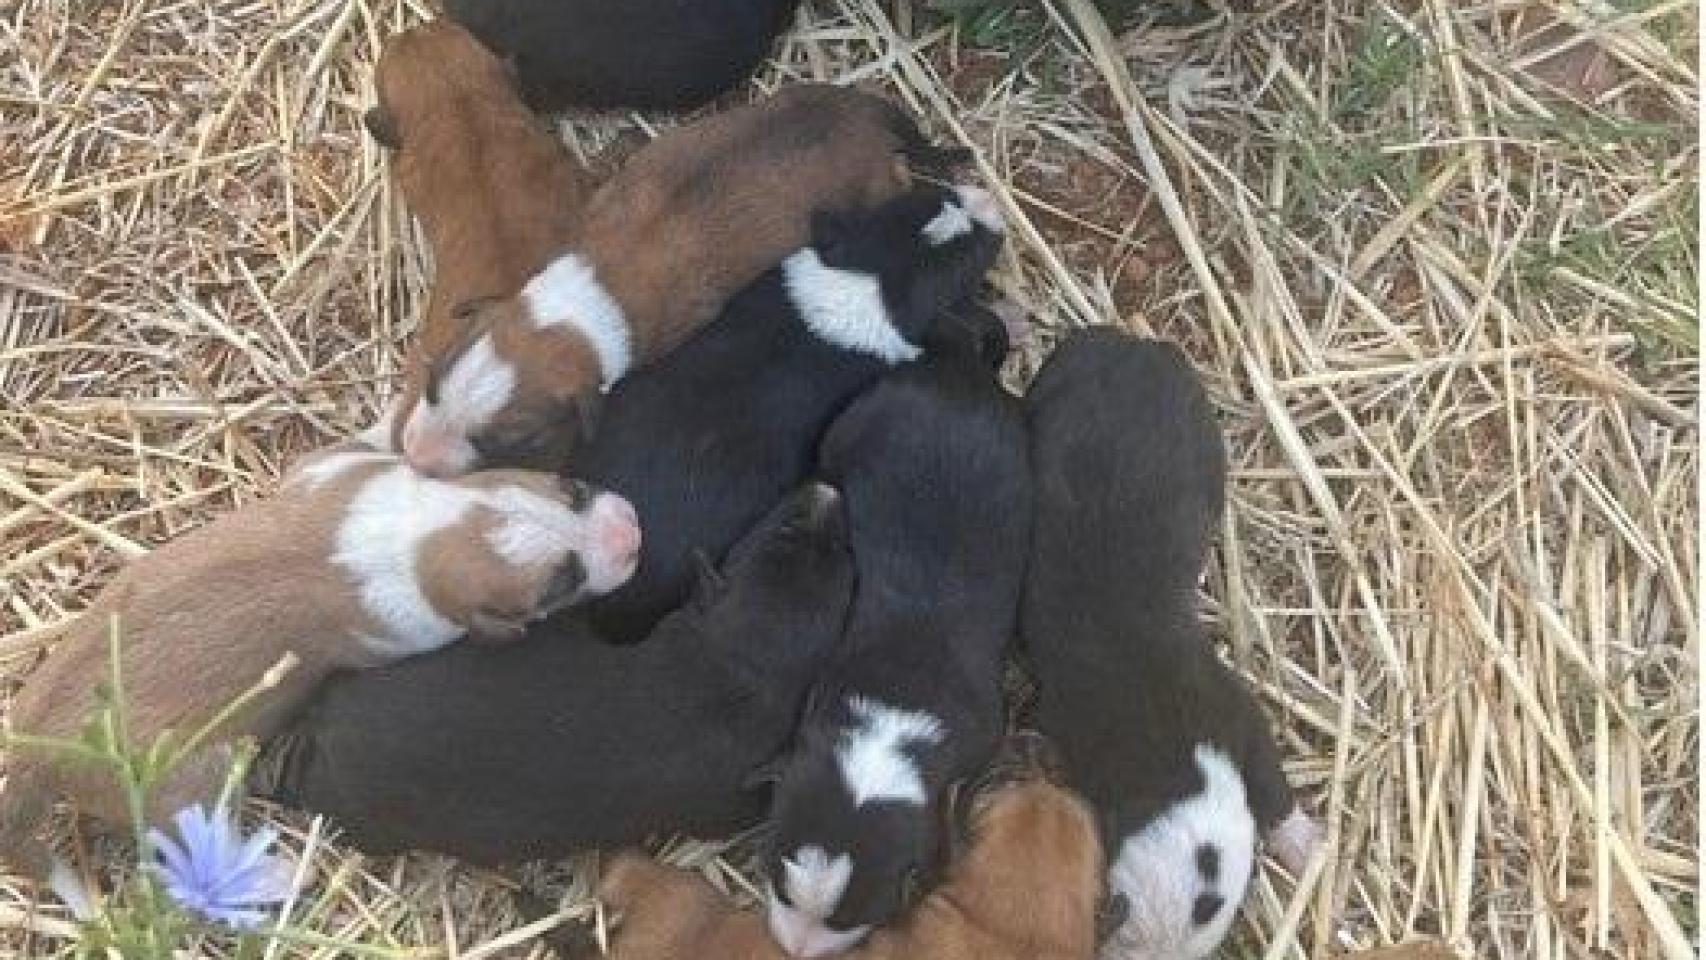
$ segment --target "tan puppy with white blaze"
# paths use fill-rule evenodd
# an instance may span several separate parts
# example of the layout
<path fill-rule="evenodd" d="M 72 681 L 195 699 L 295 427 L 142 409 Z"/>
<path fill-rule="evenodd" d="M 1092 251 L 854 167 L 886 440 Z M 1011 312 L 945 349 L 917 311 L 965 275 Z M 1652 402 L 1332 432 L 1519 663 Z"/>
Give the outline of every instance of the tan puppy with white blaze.
<path fill-rule="evenodd" d="M 388 433 L 377 427 L 362 438 L 312 455 L 290 472 L 278 494 L 228 514 L 133 561 L 100 593 L 26 681 L 8 712 L 12 733 L 43 737 L 75 737 L 98 705 L 97 689 L 109 678 L 109 632 L 117 621 L 130 746 L 144 750 L 168 729 L 185 736 L 208 724 L 290 652 L 299 659 L 294 669 L 230 720 L 151 797 L 150 821 L 158 822 L 192 802 L 212 803 L 224 779 L 231 740 L 248 734 L 266 739 L 288 720 L 320 681 L 336 670 L 372 667 L 442 647 L 465 635 L 487 642 L 520 638 L 527 622 L 571 603 L 610 591 L 631 577 L 637 562 L 640 532 L 628 502 L 580 483 L 530 471 L 492 470 L 449 481 L 429 479 L 370 442 Z M 7 782 L 0 796 L 0 859 L 39 879 L 58 869 L 40 832 L 55 799 L 72 799 L 80 811 L 115 826 L 129 823 L 125 800 L 109 770 L 45 751 L 23 748 L 10 752 Z"/>
<path fill-rule="evenodd" d="M 913 167 L 942 173 L 962 152 L 933 147 L 900 108 L 875 96 L 825 84 L 795 84 L 758 103 L 708 117 L 669 131 L 636 154 L 590 200 L 565 247 L 514 296 L 490 300 L 461 311 L 468 335 L 429 366 L 421 394 L 399 425 L 396 441 L 412 465 L 428 473 L 448 476 L 493 463 L 559 467 L 576 442 L 595 421 L 601 393 L 634 369 L 658 358 L 715 318 L 733 295 L 810 241 L 813 215 L 870 208 L 904 193 Z"/>

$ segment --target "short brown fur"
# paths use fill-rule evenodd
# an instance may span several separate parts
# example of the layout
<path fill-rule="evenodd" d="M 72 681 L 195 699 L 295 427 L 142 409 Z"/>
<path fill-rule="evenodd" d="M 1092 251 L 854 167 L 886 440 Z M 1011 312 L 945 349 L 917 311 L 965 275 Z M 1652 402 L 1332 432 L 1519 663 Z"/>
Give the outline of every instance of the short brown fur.
<path fill-rule="evenodd" d="M 248 734 L 265 739 L 283 725 L 322 679 L 335 670 L 372 667 L 392 658 L 366 648 L 358 638 L 383 633 L 363 607 L 356 588 L 334 562 L 337 532 L 352 498 L 376 473 L 399 466 L 395 457 L 374 455 L 314 484 L 304 477 L 303 468 L 337 454 L 372 452 L 355 443 L 333 447 L 302 461 L 275 496 L 245 506 L 130 562 L 68 629 L 17 695 L 7 717 L 12 733 L 55 738 L 76 737 L 97 708 L 97 687 L 110 677 L 110 632 L 118 628 L 129 745 L 144 749 L 168 728 L 185 737 L 209 722 L 229 703 L 256 685 L 288 651 L 299 659 L 294 669 L 212 736 L 209 748 L 187 761 L 153 794 L 147 817 L 156 823 L 190 803 L 213 801 L 226 773 L 229 740 Z M 491 511 L 476 509 L 424 540 L 416 577 L 430 605 L 444 618 L 467 628 L 485 618 L 523 617 L 539 599 L 540 576 L 513 570 L 487 543 Z M 9 753 L 6 786 L 0 794 L 0 857 L 31 877 L 45 877 L 51 857 L 36 834 L 56 798 L 72 798 L 81 812 L 113 826 L 129 823 L 129 812 L 116 780 L 105 770 L 26 747 Z M 556 496 L 556 479 L 520 471 L 487 471 L 458 481 L 469 486 L 524 485 L 543 495 Z"/>
<path fill-rule="evenodd" d="M 974 842 L 965 857 L 951 867 L 947 881 L 893 928 L 881 929 L 846 955 L 851 960 L 1089 960 L 1095 952 L 1095 912 L 1100 894 L 1103 860 L 1092 816 L 1076 795 L 1041 780 L 1031 779 L 995 789 L 977 802 Z M 618 923 L 609 954 L 610 960 L 790 960 L 769 936 L 762 914 L 737 909 L 697 876 L 627 853 L 616 860 L 600 887 L 600 898 Z"/>
<path fill-rule="evenodd" d="M 573 252 L 589 262 L 602 285 L 623 310 L 629 329 L 633 365 L 638 366 L 667 353 L 716 316 L 731 296 L 807 242 L 813 211 L 870 207 L 901 194 L 911 181 L 905 153 L 913 148 L 897 129 L 904 116 L 880 97 L 822 84 L 797 84 L 759 102 L 705 118 L 667 132 L 641 150 L 592 197 L 563 252 Z M 488 304 L 479 325 L 492 329 L 496 350 L 517 366 L 518 388 L 501 420 L 526 422 L 598 388 L 601 372 L 587 342 L 561 326 L 538 330 L 523 301 L 516 297 Z"/>
<path fill-rule="evenodd" d="M 386 44 L 374 75 L 379 104 L 371 120 L 395 146 L 391 172 L 408 208 L 419 220 L 435 257 L 433 284 L 417 341 L 408 361 L 404 410 L 411 409 L 430 365 L 468 339 L 470 318 L 458 316 L 458 307 L 479 299 L 511 296 L 567 241 L 573 223 L 595 188 L 595 179 L 523 104 L 507 67 L 460 26 L 441 18 L 395 35 Z"/>

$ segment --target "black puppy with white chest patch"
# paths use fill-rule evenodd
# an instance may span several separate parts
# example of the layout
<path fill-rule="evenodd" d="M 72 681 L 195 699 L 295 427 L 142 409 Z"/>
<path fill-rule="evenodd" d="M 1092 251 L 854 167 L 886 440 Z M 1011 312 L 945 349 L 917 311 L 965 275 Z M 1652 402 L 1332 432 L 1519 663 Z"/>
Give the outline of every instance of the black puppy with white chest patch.
<path fill-rule="evenodd" d="M 844 489 L 859 583 L 846 637 L 824 672 L 791 756 L 781 765 L 772 810 L 770 929 L 783 948 L 798 956 L 820 956 L 849 948 L 874 926 L 894 919 L 927 884 L 941 849 L 942 806 L 948 786 L 984 766 L 1002 729 L 1002 658 L 1012 636 L 1030 536 L 1031 490 L 1023 421 L 1016 401 L 1001 391 L 987 362 L 967 349 L 945 349 L 887 375 L 835 422 L 824 441 L 819 472 Z"/>
<path fill-rule="evenodd" d="M 799 0 L 446 0 L 447 11 L 499 55 L 513 62 L 526 95 L 536 109 L 554 110 L 569 107 L 600 109 L 681 110 L 699 106 L 739 82 L 766 56 Z"/>
<path fill-rule="evenodd" d="M 1267 833 L 1275 853 L 1296 870 L 1306 861 L 1317 839 L 1315 823 L 1296 806 L 1266 720 L 1248 688 L 1219 660 L 1197 616 L 1196 589 L 1224 503 L 1227 458 L 1212 408 L 1185 356 L 1172 344 L 1137 339 L 1109 327 L 1076 331 L 1051 355 L 1025 398 L 1037 490 L 1035 540 L 1021 613 L 1021 639 L 1039 687 L 1036 726 L 1058 746 L 1072 783 L 1094 805 L 1102 822 L 1109 863 L 1109 891 L 1124 916 L 1103 948 L 1102 960 L 1196 960 L 1211 954 L 1228 932 L 1252 874 L 1258 830 Z"/>
<path fill-rule="evenodd" d="M 363 671 L 331 685 L 288 734 L 270 746 L 257 775 L 259 790 L 288 804 L 331 816 L 356 845 L 375 854 L 426 849 L 488 865 L 560 856 L 587 848 L 636 844 L 652 834 L 680 831 L 717 837 L 748 827 L 762 815 L 764 793 L 752 787 L 754 772 L 786 748 L 814 674 L 842 634 L 854 577 L 841 498 L 831 487 L 812 483 L 778 505 L 730 552 L 721 577 L 710 574 L 693 599 L 662 622 L 645 644 L 619 648 L 582 635 L 537 636 L 501 649 L 462 644 L 394 670 Z"/>
<path fill-rule="evenodd" d="M 975 291 L 1000 250 L 1003 226 L 990 196 L 978 188 L 921 187 L 868 211 L 814 216 L 813 241 L 738 295 L 715 322 L 672 353 L 616 384 L 606 403 L 599 432 L 572 455 L 575 476 L 619 491 L 635 506 L 645 533 L 638 570 L 623 587 L 582 611 L 608 642 L 639 642 L 661 616 L 681 603 L 691 587 L 695 552 L 716 558 L 778 498 L 808 477 L 823 430 L 850 399 L 893 365 L 922 355 L 935 337 L 941 312 Z"/>

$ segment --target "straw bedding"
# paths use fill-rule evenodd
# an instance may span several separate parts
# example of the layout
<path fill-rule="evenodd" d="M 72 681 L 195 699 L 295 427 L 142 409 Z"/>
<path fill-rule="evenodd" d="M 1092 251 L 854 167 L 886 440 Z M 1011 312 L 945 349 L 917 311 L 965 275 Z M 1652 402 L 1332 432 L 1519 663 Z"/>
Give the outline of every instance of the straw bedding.
<path fill-rule="evenodd" d="M 1690 2 L 1348 0 L 1137 4 L 1154 24 L 1114 31 L 1086 0 L 1049 0 L 940 18 L 907 1 L 816 0 L 744 96 L 803 77 L 865 80 L 909 103 L 939 136 L 971 142 L 1014 227 L 996 283 L 1034 312 L 1040 331 L 1011 372 L 1018 384 L 1066 328 L 1108 322 L 1183 341 L 1219 403 L 1234 465 L 1232 503 L 1205 593 L 1217 635 L 1276 719 L 1293 776 L 1330 825 L 1331 856 L 1299 879 L 1270 872 L 1256 887 L 1227 957 L 1315 957 L 1427 935 L 1483 957 L 1692 956 L 1697 874 L 1697 16 Z M 18 0 L 0 7 L 0 710 L 51 634 L 126 559 L 266 490 L 289 459 L 367 422 L 392 389 L 430 265 L 358 119 L 382 37 L 429 11 L 389 0 Z M 537 931 L 585 908 L 585 863 L 535 868 L 564 909 L 526 928 L 497 878 L 426 856 L 367 861 L 340 849 L 324 824 L 255 807 L 286 826 L 303 882 L 290 917 L 319 932 L 401 952 L 472 957 L 539 955 Z M 0 954 L 47 955 L 66 945 L 66 914 L 20 880 L 0 880 Z M 607 165 L 669 118 L 576 118 L 563 132 L 580 154 Z M 669 853 L 743 889 L 746 853 L 680 841 Z"/>

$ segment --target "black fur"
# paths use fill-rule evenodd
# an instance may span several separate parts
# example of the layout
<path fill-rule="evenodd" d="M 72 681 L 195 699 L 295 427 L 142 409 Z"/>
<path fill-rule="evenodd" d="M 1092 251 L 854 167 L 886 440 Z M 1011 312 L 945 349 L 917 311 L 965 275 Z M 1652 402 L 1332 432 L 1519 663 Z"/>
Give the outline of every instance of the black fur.
<path fill-rule="evenodd" d="M 824 441 L 820 470 L 844 488 L 859 582 L 846 638 L 825 671 L 794 752 L 781 768 L 773 810 L 772 880 L 781 885 L 781 859 L 808 845 L 851 856 L 854 872 L 828 925 L 839 930 L 886 922 L 927 887 L 945 840 L 943 809 L 950 784 L 977 773 L 991 757 L 1003 724 L 1001 681 L 1003 657 L 1014 631 L 1031 526 L 1031 489 L 1022 416 L 1017 403 L 999 388 L 986 361 L 971 349 L 946 349 L 889 374 L 838 418 Z M 939 743 L 914 745 L 907 752 L 919 768 L 928 801 L 923 807 L 887 800 L 856 806 L 835 764 L 835 746 L 851 723 L 848 699 L 856 696 L 936 717 L 944 729 Z"/>
<path fill-rule="evenodd" d="M 603 109 L 679 110 L 697 107 L 739 83 L 767 56 L 776 36 L 786 25 L 799 0 L 446 0 L 447 12 L 501 57 L 513 62 L 524 94 L 535 108 L 550 110 L 572 107 Z"/>
<path fill-rule="evenodd" d="M 749 826 L 763 813 L 763 794 L 750 788 L 752 774 L 786 747 L 816 669 L 843 632 L 854 576 L 843 507 L 831 489 L 816 483 L 787 498 L 730 552 L 725 579 L 712 576 L 690 603 L 665 619 L 645 644 L 617 648 L 580 635 L 539 635 L 500 649 L 461 644 L 387 668 L 353 673 L 331 684 L 288 734 L 270 747 L 256 788 L 288 804 L 332 816 L 357 846 L 377 854 L 424 848 L 487 864 L 557 857 L 582 849 L 636 843 L 659 831 L 721 836 Z"/>
<path fill-rule="evenodd" d="M 1198 743 L 1212 744 L 1226 753 L 1242 773 L 1259 830 L 1271 829 L 1294 807 L 1267 721 L 1250 691 L 1219 659 L 1198 620 L 1195 592 L 1224 504 L 1226 457 L 1215 414 L 1187 358 L 1172 344 L 1137 339 L 1110 328 L 1090 328 L 1071 335 L 1046 362 L 1026 398 L 1037 490 L 1036 538 L 1022 609 L 1021 641 L 1040 688 L 1036 725 L 1059 746 L 1071 780 L 1098 810 L 1111 837 L 1110 847 L 1204 785 L 1192 754 Z M 1220 852 L 1207 846 L 1197 856 L 1197 869 L 1210 880 L 1220 871 Z"/>
<path fill-rule="evenodd" d="M 619 382 L 605 402 L 600 432 L 568 458 L 575 475 L 620 492 L 636 507 L 644 533 L 641 562 L 634 576 L 620 589 L 584 608 L 602 637 L 613 642 L 636 642 L 688 594 L 696 551 L 717 558 L 767 507 L 810 474 L 814 452 L 826 426 L 851 398 L 889 368 L 881 359 L 828 344 L 807 329 L 789 298 L 779 267 L 737 296 L 716 321 L 670 354 Z M 906 339 L 926 346 L 935 338 L 936 316 L 977 288 L 1000 248 L 1001 236 L 982 228 L 941 246 L 928 246 L 919 232 L 954 195 L 948 190 L 920 188 L 867 213 L 815 216 L 813 245 L 827 265 L 877 276 L 891 321 Z M 979 335 L 987 336 L 988 322 L 978 322 Z"/>

